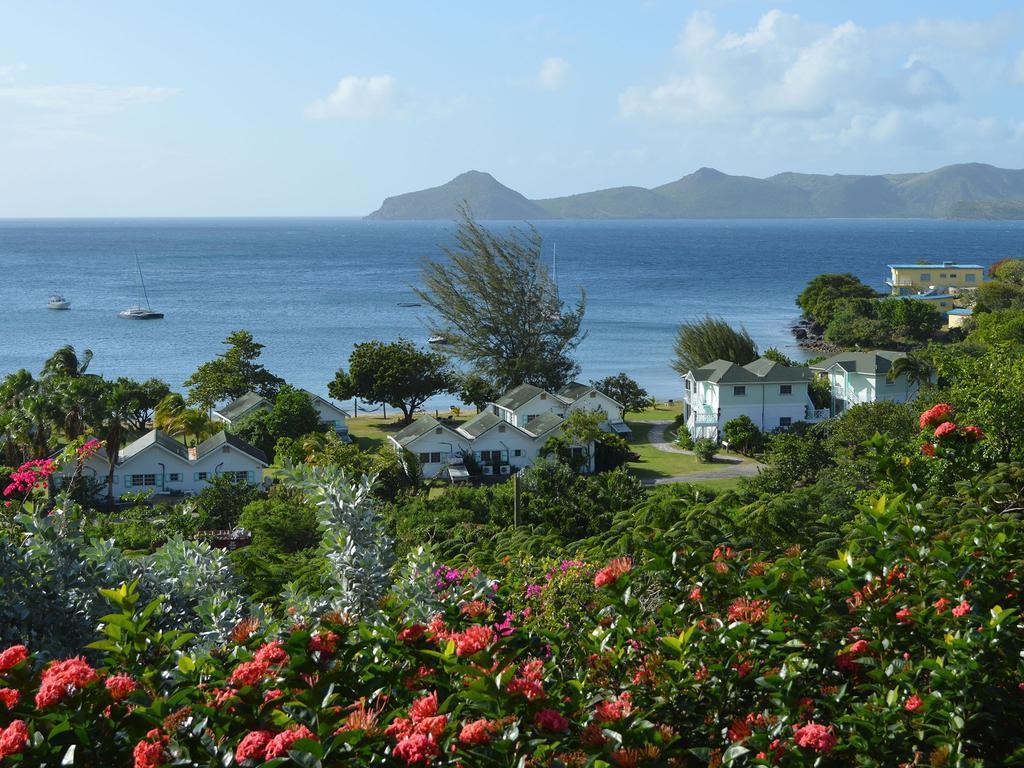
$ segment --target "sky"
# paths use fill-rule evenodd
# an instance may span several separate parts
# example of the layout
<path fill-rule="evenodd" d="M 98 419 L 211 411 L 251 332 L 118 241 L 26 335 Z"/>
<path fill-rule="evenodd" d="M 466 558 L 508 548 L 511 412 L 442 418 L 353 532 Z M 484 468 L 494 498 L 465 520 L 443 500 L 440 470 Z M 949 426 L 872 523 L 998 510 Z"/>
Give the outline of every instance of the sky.
<path fill-rule="evenodd" d="M 533 199 L 622 185 L 656 186 L 705 167 L 760 177 L 786 171 L 833 173 L 914 172 L 965 161 L 1024 168 L 1024 6 L 1019 2 L 803 2 L 568 0 L 560 2 L 377 2 L 228 0 L 170 3 L 41 1 L 0 3 L 0 217 L 265 216 L 365 215 L 387 196 L 440 184 L 468 169 L 482 170 Z"/>

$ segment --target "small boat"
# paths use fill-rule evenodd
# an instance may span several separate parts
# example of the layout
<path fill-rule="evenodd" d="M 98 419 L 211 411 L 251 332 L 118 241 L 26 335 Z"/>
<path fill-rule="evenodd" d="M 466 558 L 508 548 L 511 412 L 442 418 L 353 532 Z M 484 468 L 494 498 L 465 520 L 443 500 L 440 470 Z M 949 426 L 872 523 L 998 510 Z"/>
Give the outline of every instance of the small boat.
<path fill-rule="evenodd" d="M 418 302 L 399 302 L 398 305 L 400 307 L 404 307 L 408 308 L 413 307 L 419 307 L 423 305 Z"/>
<path fill-rule="evenodd" d="M 61 294 L 53 293 L 49 298 L 47 305 L 47 309 L 60 310 L 70 310 L 70 302 L 60 295 Z"/>
<path fill-rule="evenodd" d="M 445 344 L 449 343 L 447 338 L 441 335 L 432 335 L 428 340 L 428 344 Z"/>
<path fill-rule="evenodd" d="M 151 320 L 164 318 L 164 314 L 159 312 L 153 311 L 149 303 L 148 296 L 145 286 L 138 255 L 136 253 L 136 260 L 142 296 L 145 302 L 145 307 L 140 303 L 135 304 L 129 308 L 118 313 L 118 317 L 124 319 Z"/>

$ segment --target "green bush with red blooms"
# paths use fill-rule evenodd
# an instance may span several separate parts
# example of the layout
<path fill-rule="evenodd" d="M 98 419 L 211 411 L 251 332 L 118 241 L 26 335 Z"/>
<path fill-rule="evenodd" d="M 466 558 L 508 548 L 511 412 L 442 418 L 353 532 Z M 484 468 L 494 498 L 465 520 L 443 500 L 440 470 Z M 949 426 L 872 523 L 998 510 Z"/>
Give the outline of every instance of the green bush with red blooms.
<path fill-rule="evenodd" d="M 414 621 L 423 611 L 390 593 L 373 616 L 358 620 L 333 612 L 313 620 L 241 621 L 226 643 L 200 649 L 187 634 L 154 628 L 159 603 L 143 604 L 133 583 L 103 592 L 113 611 L 101 620 L 101 637 L 78 658 L 44 661 L 19 645 L 0 652 L 0 766 L 456 766 L 979 766 L 1024 764 L 1024 640 L 1020 616 L 1024 545 L 1020 522 L 1024 468 L 999 466 L 981 478 L 971 474 L 974 446 L 985 437 L 961 427 L 936 429 L 954 421 L 951 411 L 931 412 L 921 423 L 935 454 L 901 455 L 876 445 L 881 484 L 894 492 L 864 506 L 844 533 L 842 549 L 826 558 L 798 546 L 768 552 L 688 535 L 686 526 L 672 526 L 625 553 L 497 563 L 494 574 L 443 566 L 425 574 L 433 618 Z M 952 485 L 940 493 L 923 491 L 918 479 L 941 460 Z"/>

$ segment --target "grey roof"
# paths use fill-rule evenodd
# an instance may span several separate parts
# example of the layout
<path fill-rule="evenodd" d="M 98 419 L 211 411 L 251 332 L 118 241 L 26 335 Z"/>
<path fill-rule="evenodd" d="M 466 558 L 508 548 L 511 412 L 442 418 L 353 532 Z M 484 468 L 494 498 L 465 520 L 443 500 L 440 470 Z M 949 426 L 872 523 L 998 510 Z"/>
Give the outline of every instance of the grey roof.
<path fill-rule="evenodd" d="M 269 407 L 270 403 L 267 399 L 253 392 L 248 392 L 215 412 L 232 423 L 249 411 L 257 407 Z"/>
<path fill-rule="evenodd" d="M 267 456 L 262 451 L 229 432 L 222 430 L 200 443 L 196 450 L 197 459 L 225 445 L 230 446 L 248 455 L 264 464 L 268 464 Z"/>
<path fill-rule="evenodd" d="M 495 401 L 495 404 L 510 410 L 514 410 L 520 407 L 544 392 L 541 388 L 528 384 L 522 384 L 507 392 Z"/>
<path fill-rule="evenodd" d="M 520 429 L 534 437 L 540 436 L 557 427 L 564 422 L 563 418 L 552 412 L 548 412 L 537 416 Z"/>
<path fill-rule="evenodd" d="M 416 439 L 425 434 L 435 427 L 442 426 L 441 422 L 429 414 L 425 414 L 395 434 L 391 436 L 391 439 L 404 446 L 412 442 Z"/>
<path fill-rule="evenodd" d="M 810 381 L 811 371 L 805 367 L 791 367 L 763 357 L 743 366 L 724 360 L 716 360 L 690 372 L 696 380 L 717 383 L 733 383 L 737 384 L 752 383 L 781 382 L 785 383 Z"/>
<path fill-rule="evenodd" d="M 315 405 L 317 402 L 322 403 L 342 414 L 346 419 L 350 417 L 350 414 L 332 401 L 328 399 L 304 389 L 300 391 L 305 393 Z"/>
<path fill-rule="evenodd" d="M 160 430 L 153 429 L 136 440 L 124 447 L 119 454 L 119 463 L 126 461 L 150 447 L 154 445 L 158 445 L 187 460 L 188 454 L 186 447 L 179 441 Z"/>
<path fill-rule="evenodd" d="M 566 385 L 557 392 L 558 396 L 571 402 L 575 401 L 594 388 L 588 385 L 573 381 Z"/>
<path fill-rule="evenodd" d="M 811 366 L 814 370 L 825 371 L 837 365 L 847 372 L 853 372 L 877 375 L 888 373 L 894 361 L 907 355 L 903 352 L 876 350 L 872 351 L 852 352 L 839 353 Z"/>
<path fill-rule="evenodd" d="M 501 424 L 506 422 L 489 410 L 485 410 L 460 426 L 458 431 L 463 433 L 472 439 L 484 433 L 496 425 Z"/>

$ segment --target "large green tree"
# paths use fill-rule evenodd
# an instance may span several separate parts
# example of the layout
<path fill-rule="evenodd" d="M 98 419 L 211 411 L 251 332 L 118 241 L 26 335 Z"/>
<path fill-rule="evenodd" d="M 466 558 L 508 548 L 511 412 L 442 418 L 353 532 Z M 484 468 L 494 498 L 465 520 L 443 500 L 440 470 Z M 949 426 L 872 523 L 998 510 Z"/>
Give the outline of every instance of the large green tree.
<path fill-rule="evenodd" d="M 314 432 L 322 431 L 327 428 L 321 421 L 309 395 L 304 391 L 284 384 L 275 398 L 273 406 L 269 410 L 258 409 L 243 418 L 232 430 L 235 434 L 266 453 L 268 457 L 273 457 L 277 442 L 283 438 L 296 439 Z"/>
<path fill-rule="evenodd" d="M 837 310 L 837 305 L 842 299 L 863 298 L 873 298 L 877 296 L 877 292 L 850 273 L 834 274 L 820 274 L 812 279 L 798 296 L 796 302 L 806 316 L 823 326 L 827 326 Z"/>
<path fill-rule="evenodd" d="M 727 360 L 743 366 L 757 358 L 757 346 L 745 328 L 735 329 L 723 319 L 706 315 L 703 319 L 679 325 L 674 346 L 674 358 L 671 364 L 673 369 L 681 375 L 719 359 Z"/>
<path fill-rule="evenodd" d="M 423 268 L 423 287 L 415 292 L 435 310 L 438 322 L 435 331 L 445 337 L 452 354 L 503 390 L 526 382 L 547 389 L 559 389 L 580 370 L 571 355 L 585 335 L 581 328 L 586 299 L 582 289 L 574 308 L 567 309 L 541 260 L 541 239 L 537 231 L 512 229 L 506 236 L 496 235 L 474 221 L 468 210 L 463 208 L 454 247 L 443 247 L 444 261 L 428 261 Z"/>
<path fill-rule="evenodd" d="M 189 390 L 188 403 L 207 409 L 212 408 L 216 403 L 237 398 L 252 390 L 264 397 L 273 397 L 285 381 L 269 372 L 258 360 L 265 345 L 256 342 L 249 331 L 240 330 L 232 333 L 222 342 L 229 348 L 214 359 L 202 364 L 183 384 Z"/>
<path fill-rule="evenodd" d="M 403 412 L 403 423 L 411 422 L 415 411 L 432 396 L 445 392 L 457 392 L 459 387 L 458 379 L 452 372 L 444 355 L 417 348 L 410 340 L 400 339 L 393 342 L 372 341 L 356 344 L 350 356 L 348 370 L 339 369 L 327 390 L 332 397 L 342 400 L 358 397 L 372 404 L 387 404 Z"/>
<path fill-rule="evenodd" d="M 641 385 L 622 371 L 614 376 L 609 376 L 599 380 L 591 381 L 591 386 L 610 397 L 623 406 L 623 416 L 629 412 L 639 412 L 651 405 L 651 399 L 648 393 Z"/>

